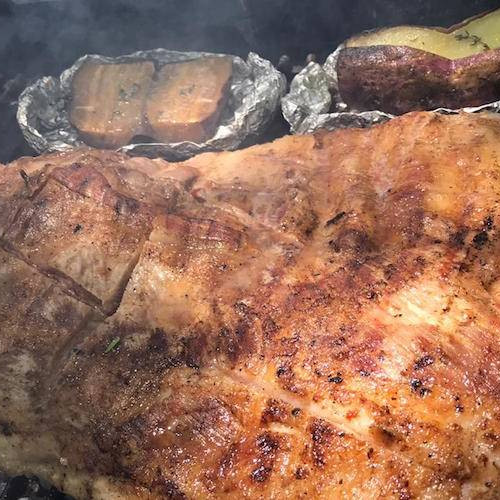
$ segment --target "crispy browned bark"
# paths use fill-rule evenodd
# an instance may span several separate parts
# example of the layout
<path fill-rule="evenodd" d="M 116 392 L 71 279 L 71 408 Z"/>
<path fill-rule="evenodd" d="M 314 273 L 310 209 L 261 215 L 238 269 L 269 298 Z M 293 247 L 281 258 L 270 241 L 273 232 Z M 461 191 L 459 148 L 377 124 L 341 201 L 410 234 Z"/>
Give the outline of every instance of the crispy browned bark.
<path fill-rule="evenodd" d="M 202 155 L 178 165 L 90 150 L 20 160 L 0 171 L 0 325 L 0 468 L 11 473 L 30 472 L 43 476 L 79 498 L 396 498 L 496 498 L 500 495 L 499 476 L 500 415 L 499 280 L 500 121 L 494 116 L 444 116 L 416 112 L 374 128 L 292 137 L 237 152 Z"/>

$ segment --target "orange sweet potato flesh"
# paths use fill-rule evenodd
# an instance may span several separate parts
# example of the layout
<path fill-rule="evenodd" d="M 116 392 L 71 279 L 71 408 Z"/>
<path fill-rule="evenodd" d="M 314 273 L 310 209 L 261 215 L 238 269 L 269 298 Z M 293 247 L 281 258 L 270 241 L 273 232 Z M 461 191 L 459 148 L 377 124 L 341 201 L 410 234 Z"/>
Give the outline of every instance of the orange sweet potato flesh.
<path fill-rule="evenodd" d="M 179 142 L 183 141 L 202 142 L 208 139 L 213 135 L 222 110 L 227 102 L 230 82 L 232 74 L 232 62 L 230 58 L 208 57 L 186 62 L 168 64 L 158 72 L 145 106 L 146 121 L 149 125 L 149 135 L 162 142 Z"/>
<path fill-rule="evenodd" d="M 143 134 L 143 111 L 145 98 L 150 88 L 155 68 L 151 61 L 117 64 L 107 64 L 87 62 L 76 72 L 72 84 L 72 102 L 70 108 L 70 120 L 86 143 L 92 146 L 104 148 L 116 148 L 126 145 L 136 135 Z"/>

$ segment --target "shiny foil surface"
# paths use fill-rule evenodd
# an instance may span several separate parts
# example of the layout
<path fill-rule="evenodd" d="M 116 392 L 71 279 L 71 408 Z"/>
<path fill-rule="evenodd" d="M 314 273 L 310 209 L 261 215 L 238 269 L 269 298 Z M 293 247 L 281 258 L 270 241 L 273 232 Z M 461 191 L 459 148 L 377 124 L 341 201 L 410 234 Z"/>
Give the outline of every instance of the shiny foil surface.
<path fill-rule="evenodd" d="M 321 129 L 332 130 L 344 128 L 362 128 L 387 121 L 395 117 L 395 115 L 376 110 L 360 112 L 349 108 L 343 101 L 338 88 L 337 65 L 338 56 L 344 45 L 340 45 L 326 60 L 323 65 L 313 62 L 309 63 L 292 81 L 289 92 L 282 100 L 282 111 L 285 118 L 290 125 L 292 133 L 301 134 L 311 133 Z M 479 106 L 456 109 L 439 108 L 434 111 L 444 114 L 455 114 L 461 112 L 475 113 L 482 111 L 500 112 L 500 100 Z"/>

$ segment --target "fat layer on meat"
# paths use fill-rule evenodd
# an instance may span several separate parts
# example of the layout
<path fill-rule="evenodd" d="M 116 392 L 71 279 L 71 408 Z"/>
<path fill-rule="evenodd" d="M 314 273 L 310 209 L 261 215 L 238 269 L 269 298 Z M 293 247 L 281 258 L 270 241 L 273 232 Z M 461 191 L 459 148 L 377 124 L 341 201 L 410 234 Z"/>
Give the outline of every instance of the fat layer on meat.
<path fill-rule="evenodd" d="M 19 160 L 0 170 L 0 471 L 37 474 L 80 499 L 351 498 L 497 498 L 500 494 L 500 281 L 498 224 L 500 220 L 500 120 L 492 115 L 442 116 L 430 113 L 412 113 L 371 129 L 290 137 L 237 152 L 207 154 L 176 164 L 88 149 Z"/>

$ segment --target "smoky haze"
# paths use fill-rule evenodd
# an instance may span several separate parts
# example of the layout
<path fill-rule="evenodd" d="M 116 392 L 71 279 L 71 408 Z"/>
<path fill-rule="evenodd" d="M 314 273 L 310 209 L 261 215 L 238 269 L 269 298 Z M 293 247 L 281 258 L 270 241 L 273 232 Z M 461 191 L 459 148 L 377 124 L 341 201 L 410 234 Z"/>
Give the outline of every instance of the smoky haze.
<path fill-rule="evenodd" d="M 229 52 L 244 56 L 250 50 L 258 51 L 262 55 L 276 61 L 282 53 L 287 53 L 299 63 L 310 51 L 324 57 L 343 39 L 354 32 L 379 26 L 408 23 L 448 25 L 487 9 L 499 7 L 500 2 L 488 0 L 450 1 L 422 0 L 141 0 L 0 0 L 0 45 L 3 75 L 19 71 L 32 75 L 57 73 L 85 53 L 98 53 L 116 55 L 136 50 L 163 47 L 171 49 Z"/>
<path fill-rule="evenodd" d="M 484 0 L 198 0 L 0 0 L 0 109 L 3 119 L 0 126 L 1 147 L 0 160 L 4 162 L 30 152 L 24 142 L 15 122 L 15 99 L 22 88 L 31 80 L 44 75 L 57 75 L 85 53 L 98 53 L 112 56 L 140 50 L 160 47 L 179 50 L 198 50 L 229 53 L 244 56 L 252 49 L 276 64 L 281 54 L 289 54 L 293 63 L 302 64 L 308 53 L 317 53 L 319 61 L 333 50 L 338 43 L 355 32 L 380 26 L 408 23 L 438 25 L 450 25 L 472 15 L 500 6 L 500 1 Z"/>

